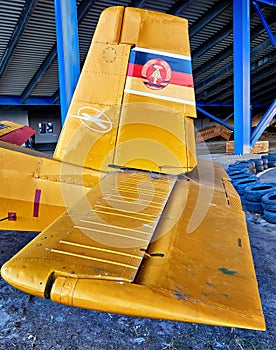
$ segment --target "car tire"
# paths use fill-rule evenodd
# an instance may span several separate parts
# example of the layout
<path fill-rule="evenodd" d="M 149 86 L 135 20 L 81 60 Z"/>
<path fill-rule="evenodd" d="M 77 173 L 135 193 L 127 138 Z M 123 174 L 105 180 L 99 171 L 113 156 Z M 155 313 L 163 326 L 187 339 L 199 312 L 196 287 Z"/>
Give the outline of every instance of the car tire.
<path fill-rule="evenodd" d="M 261 201 L 262 197 L 268 193 L 272 192 L 276 190 L 276 183 L 258 183 L 246 187 L 244 190 L 245 201 L 246 200 L 252 202 L 257 202 L 261 204 Z"/>
<path fill-rule="evenodd" d="M 263 208 L 261 202 L 252 202 L 245 199 L 244 202 L 244 204 L 245 210 L 256 213 L 261 213 L 259 214 L 263 213 Z"/>
<path fill-rule="evenodd" d="M 254 160 L 256 168 L 259 166 L 263 166 L 263 160 L 261 159 L 257 159 L 255 160 Z"/>
<path fill-rule="evenodd" d="M 276 161 L 276 154 L 268 154 L 267 157 L 268 161 Z"/>
<path fill-rule="evenodd" d="M 237 192 L 240 194 L 244 194 L 244 189 L 248 186 L 255 183 L 260 181 L 260 179 L 254 176 L 254 178 L 252 175 L 252 178 L 248 178 L 233 182 L 234 187 L 235 187 Z"/>
<path fill-rule="evenodd" d="M 256 165 L 256 169 L 257 173 L 264 171 L 264 166 L 262 165 Z"/>
<path fill-rule="evenodd" d="M 227 173 L 230 177 L 232 176 L 244 174 L 248 174 L 248 170 L 246 169 L 242 170 L 231 170 L 227 171 Z"/>
<path fill-rule="evenodd" d="M 263 208 L 265 211 L 274 212 L 276 213 L 276 191 L 272 191 L 263 196 L 261 201 L 262 203 Z"/>
<path fill-rule="evenodd" d="M 255 175 L 248 173 L 244 173 L 246 174 L 234 175 L 230 176 L 232 182 L 236 182 L 244 179 L 256 178 Z"/>
<path fill-rule="evenodd" d="M 273 223 L 276 224 L 276 212 L 272 212 L 265 210 L 264 211 L 264 216 L 265 220 L 269 222 L 269 223 Z"/>

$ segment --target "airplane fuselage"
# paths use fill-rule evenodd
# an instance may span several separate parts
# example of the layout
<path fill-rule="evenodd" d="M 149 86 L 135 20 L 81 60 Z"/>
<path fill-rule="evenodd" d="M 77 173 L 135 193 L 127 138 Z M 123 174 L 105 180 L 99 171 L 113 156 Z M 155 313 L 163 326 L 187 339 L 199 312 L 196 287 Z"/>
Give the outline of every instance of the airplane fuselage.
<path fill-rule="evenodd" d="M 0 222 L 0 230 L 33 231 L 41 231 L 51 223 L 92 188 L 96 185 L 101 177 L 104 173 L 56 160 L 42 153 L 32 151 L 5 143 L 1 142 L 0 148 L 1 170 L 1 179 L 0 196 L 1 200 L 0 215 L 0 219 L 9 218 Z"/>

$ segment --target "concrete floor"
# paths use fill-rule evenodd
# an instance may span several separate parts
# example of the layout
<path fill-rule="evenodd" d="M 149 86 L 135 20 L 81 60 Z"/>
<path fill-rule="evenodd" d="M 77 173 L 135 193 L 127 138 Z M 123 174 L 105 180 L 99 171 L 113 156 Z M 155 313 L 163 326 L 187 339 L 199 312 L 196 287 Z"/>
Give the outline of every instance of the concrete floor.
<path fill-rule="evenodd" d="M 265 170 L 263 173 L 257 174 L 257 175 L 261 180 L 261 182 L 276 182 L 276 169 L 274 168 L 273 168 Z"/>

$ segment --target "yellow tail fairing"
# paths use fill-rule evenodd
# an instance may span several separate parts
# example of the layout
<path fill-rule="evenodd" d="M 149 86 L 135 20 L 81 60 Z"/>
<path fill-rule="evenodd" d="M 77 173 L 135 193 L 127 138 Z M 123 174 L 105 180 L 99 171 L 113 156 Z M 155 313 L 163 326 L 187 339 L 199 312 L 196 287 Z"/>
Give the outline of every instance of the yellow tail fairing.
<path fill-rule="evenodd" d="M 144 173 L 122 172 L 108 175 L 76 205 L 72 207 L 69 213 L 59 218 L 18 254 L 3 266 L 2 275 L 9 283 L 31 294 L 49 297 L 55 301 L 69 305 L 123 314 L 226 326 L 259 329 L 266 329 L 262 312 L 246 228 L 245 220 L 238 197 L 231 184 L 226 180 L 227 176 L 218 166 L 213 167 L 213 163 L 199 162 L 199 174 L 191 173 L 189 177 L 152 177 Z"/>

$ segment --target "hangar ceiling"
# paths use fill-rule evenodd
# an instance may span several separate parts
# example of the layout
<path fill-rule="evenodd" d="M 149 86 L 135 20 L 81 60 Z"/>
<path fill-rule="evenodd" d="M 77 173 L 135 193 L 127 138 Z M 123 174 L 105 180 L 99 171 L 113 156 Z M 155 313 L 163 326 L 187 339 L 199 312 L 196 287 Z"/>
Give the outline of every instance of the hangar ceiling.
<path fill-rule="evenodd" d="M 197 104 L 203 106 L 233 106 L 233 11 L 232 0 L 159 0 L 109 1 L 77 0 L 79 33 L 80 61 L 84 62 L 100 14 L 106 7 L 118 5 L 138 7 L 167 13 L 186 18 L 189 23 L 189 30 Z M 59 103 L 59 93 L 54 0 L 0 0 L 0 101 L 0 106 L 15 105 L 50 105 Z M 251 40 L 251 105 L 267 108 L 276 97 L 276 75 L 275 71 L 276 55 L 276 50 L 252 3 L 251 6 L 250 22 Z M 276 6 L 271 6 L 260 1 L 258 5 L 272 32 L 276 36 Z"/>

